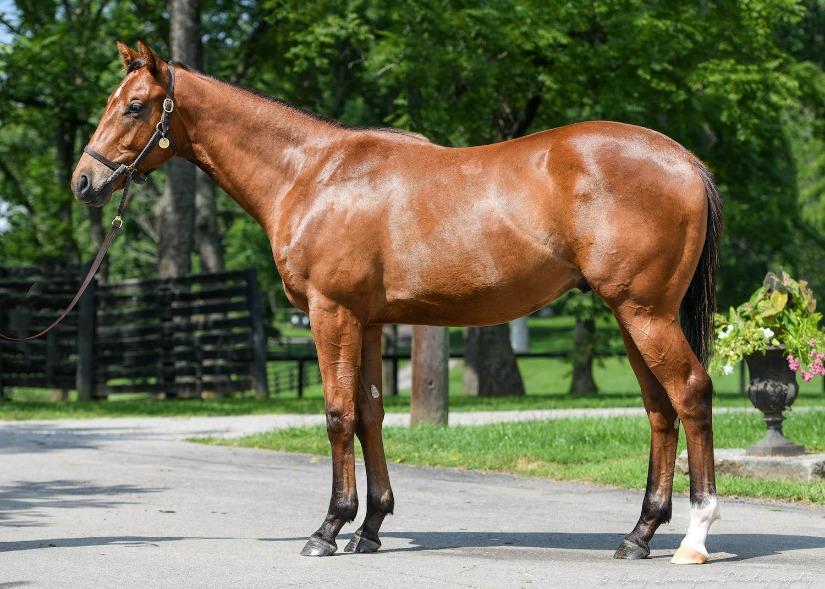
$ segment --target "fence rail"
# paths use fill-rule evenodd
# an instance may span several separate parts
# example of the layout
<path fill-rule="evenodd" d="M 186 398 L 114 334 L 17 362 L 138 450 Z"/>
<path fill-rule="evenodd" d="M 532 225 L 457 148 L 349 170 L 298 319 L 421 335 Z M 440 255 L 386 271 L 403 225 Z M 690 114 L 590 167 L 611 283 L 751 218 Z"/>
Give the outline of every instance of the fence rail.
<path fill-rule="evenodd" d="M 286 390 L 295 390 L 298 397 L 303 397 L 306 387 L 321 383 L 320 374 L 317 355 L 310 353 L 293 354 L 275 353 L 270 353 L 268 357 L 270 365 L 276 363 L 282 365 L 274 370 L 270 369 L 270 382 L 275 393 L 280 393 Z M 391 363 L 391 371 L 394 384 L 392 388 L 393 394 L 397 394 L 399 390 L 399 362 L 412 360 L 410 351 L 400 351 L 392 354 L 383 354 L 382 359 Z M 514 354 L 517 359 L 557 359 L 569 357 L 569 352 L 527 352 Z M 454 359 L 464 359 L 464 353 L 457 351 L 450 351 L 449 358 Z M 292 366 L 285 370 L 283 365 Z M 624 355 L 622 352 L 615 355 Z"/>
<path fill-rule="evenodd" d="M 211 391 L 218 394 L 251 389 L 261 396 L 267 395 L 266 347 L 257 276 L 253 270 L 204 274 L 172 279 L 133 280 L 101 285 L 91 284 L 82 298 L 78 309 L 43 339 L 23 344 L 0 344 L 0 395 L 6 386 L 68 390 L 77 388 L 79 399 L 104 398 L 111 394 L 139 392 L 172 397 L 200 396 Z M 5 270 L 0 273 L 0 328 L 14 335 L 29 335 L 48 325 L 72 297 L 82 273 L 76 268 L 34 268 Z M 34 282 L 35 292 L 24 298 L 20 294 Z"/>

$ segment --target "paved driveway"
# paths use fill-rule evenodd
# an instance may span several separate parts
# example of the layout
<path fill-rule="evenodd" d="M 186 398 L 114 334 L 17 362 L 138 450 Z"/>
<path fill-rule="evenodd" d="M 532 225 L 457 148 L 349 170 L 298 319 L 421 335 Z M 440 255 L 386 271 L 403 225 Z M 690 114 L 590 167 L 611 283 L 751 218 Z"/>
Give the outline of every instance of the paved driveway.
<path fill-rule="evenodd" d="M 639 562 L 613 561 L 612 552 L 639 515 L 642 493 L 516 477 L 394 465 L 390 468 L 396 497 L 396 514 L 385 521 L 382 550 L 372 555 L 339 554 L 323 560 L 298 556 L 307 536 L 321 523 L 329 499 L 330 471 L 327 459 L 242 449 L 201 446 L 181 441 L 182 436 L 220 432 L 232 434 L 279 425 L 287 417 L 95 420 L 62 422 L 7 422 L 0 424 L 0 588 L 178 588 L 369 587 L 392 588 L 462 587 L 692 587 L 816 588 L 825 586 L 825 510 L 722 500 L 722 520 L 715 524 L 708 541 L 712 562 L 700 567 L 676 567 L 668 563 L 688 524 L 688 504 L 683 496 L 675 501 L 673 523 L 663 526 L 652 543 L 652 558 Z M 343 548 L 355 526 L 346 526 L 338 543 Z M 358 487 L 366 489 L 361 472 Z"/>

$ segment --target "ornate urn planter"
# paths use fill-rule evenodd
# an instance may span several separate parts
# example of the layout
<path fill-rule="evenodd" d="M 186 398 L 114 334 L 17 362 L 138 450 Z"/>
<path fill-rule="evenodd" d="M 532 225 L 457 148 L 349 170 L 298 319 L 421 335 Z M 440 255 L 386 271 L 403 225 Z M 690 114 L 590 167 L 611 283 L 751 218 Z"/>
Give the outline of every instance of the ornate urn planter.
<path fill-rule="evenodd" d="M 750 381 L 747 391 L 752 404 L 763 413 L 767 429 L 765 436 L 757 444 L 747 447 L 746 456 L 791 456 L 805 454 L 804 446 L 795 444 L 784 436 L 782 431 L 783 411 L 790 409 L 797 396 L 798 388 L 796 373 L 790 370 L 783 347 L 770 347 L 765 353 L 757 352 L 745 357 L 750 373 Z"/>

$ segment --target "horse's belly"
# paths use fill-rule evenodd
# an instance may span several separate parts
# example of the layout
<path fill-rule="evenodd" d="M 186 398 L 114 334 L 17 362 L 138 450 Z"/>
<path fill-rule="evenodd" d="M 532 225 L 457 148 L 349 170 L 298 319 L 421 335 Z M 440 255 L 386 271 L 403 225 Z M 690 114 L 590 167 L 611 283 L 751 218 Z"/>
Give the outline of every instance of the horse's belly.
<path fill-rule="evenodd" d="M 385 285 L 387 300 L 376 322 L 442 325 L 489 325 L 501 323 L 526 315 L 544 306 L 578 284 L 582 277 L 575 268 L 565 262 L 546 257 L 539 259 L 525 252 L 509 251 L 493 263 L 491 259 L 455 259 L 410 270 L 404 279 Z"/>

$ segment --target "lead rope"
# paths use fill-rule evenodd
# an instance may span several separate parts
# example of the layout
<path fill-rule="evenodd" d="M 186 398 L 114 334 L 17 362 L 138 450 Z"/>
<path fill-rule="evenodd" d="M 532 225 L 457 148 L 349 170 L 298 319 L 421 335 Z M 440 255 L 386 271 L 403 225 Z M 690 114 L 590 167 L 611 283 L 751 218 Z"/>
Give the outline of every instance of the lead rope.
<path fill-rule="evenodd" d="M 123 224 L 122 215 L 126 207 L 129 189 L 132 178 L 132 172 L 128 170 L 125 174 L 125 184 L 122 197 L 115 217 L 112 222 L 110 231 L 104 240 L 84 280 L 75 296 L 69 305 L 52 324 L 40 332 L 34 335 L 22 338 L 16 338 L 0 333 L 0 340 L 12 342 L 23 342 L 36 339 L 46 334 L 58 325 L 74 308 L 91 282 L 103 260 L 108 249 L 116 234 Z"/>

